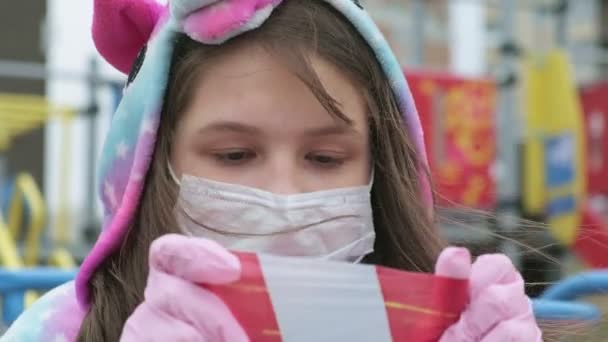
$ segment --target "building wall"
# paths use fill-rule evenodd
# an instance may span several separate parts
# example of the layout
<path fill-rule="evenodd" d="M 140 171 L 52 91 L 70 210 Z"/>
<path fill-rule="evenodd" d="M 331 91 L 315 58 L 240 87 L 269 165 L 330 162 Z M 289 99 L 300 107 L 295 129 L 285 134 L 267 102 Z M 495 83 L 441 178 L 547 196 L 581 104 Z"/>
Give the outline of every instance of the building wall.
<path fill-rule="evenodd" d="M 599 68 L 598 40 L 600 28 L 598 12 L 599 12 L 599 0 L 584 0 L 570 1 L 566 21 L 566 45 L 564 46 L 559 42 L 557 32 L 557 20 L 555 15 L 540 12 L 540 5 L 546 5 L 553 2 L 545 1 L 525 0 L 527 1 L 517 1 L 517 11 L 515 17 L 514 33 L 517 38 L 517 43 L 526 54 L 539 54 L 557 47 L 566 48 L 570 56 L 577 83 L 588 83 L 597 80 Z M 489 44 L 489 58 L 490 68 L 494 67 L 500 63 L 500 53 L 499 49 L 501 41 L 500 27 L 502 18 L 502 7 L 496 4 L 488 6 L 487 23 L 490 37 Z"/>
<path fill-rule="evenodd" d="M 44 63 L 45 57 L 42 50 L 41 26 L 46 8 L 44 1 L 0 1 L 0 55 L 0 60 Z M 14 139 L 6 155 L 7 159 L 7 170 L 9 175 L 22 171 L 26 171 L 32 174 L 39 184 L 43 184 L 43 176 L 44 160 L 43 155 L 44 127 L 33 131 Z M 0 69 L 0 92 L 4 92 L 24 94 L 44 94 L 44 80 L 27 80 L 3 77 Z"/>
<path fill-rule="evenodd" d="M 421 22 L 424 35 L 420 37 L 416 36 L 415 23 L 416 17 L 415 8 L 412 0 L 363 0 L 363 4 L 385 35 L 400 62 L 406 67 L 417 66 L 414 56 L 419 52 L 423 57 L 424 67 L 428 69 L 444 69 L 449 67 L 450 57 L 447 30 L 447 7 L 444 1 L 424 1 L 424 17 Z M 418 47 L 415 42 L 422 38 L 422 52 L 413 51 Z"/>

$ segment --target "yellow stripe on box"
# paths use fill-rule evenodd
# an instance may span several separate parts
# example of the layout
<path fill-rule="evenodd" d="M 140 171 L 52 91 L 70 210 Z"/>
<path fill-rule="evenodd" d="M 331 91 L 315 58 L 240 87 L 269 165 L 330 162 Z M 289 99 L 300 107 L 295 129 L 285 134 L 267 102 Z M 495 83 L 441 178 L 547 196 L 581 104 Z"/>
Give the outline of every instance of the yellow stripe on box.
<path fill-rule="evenodd" d="M 262 331 L 263 335 L 270 336 L 281 336 L 281 335 L 280 331 L 272 329 L 265 329 Z"/>
<path fill-rule="evenodd" d="M 390 301 L 386 301 L 384 305 L 388 308 L 409 311 L 416 312 L 425 314 L 429 315 L 445 317 L 452 318 L 459 316 L 452 313 L 442 312 L 435 310 L 417 306 Z"/>
<path fill-rule="evenodd" d="M 268 291 L 265 287 L 256 285 L 237 284 L 233 284 L 231 285 L 226 285 L 227 287 L 236 289 L 244 292 L 253 293 L 263 293 Z"/>

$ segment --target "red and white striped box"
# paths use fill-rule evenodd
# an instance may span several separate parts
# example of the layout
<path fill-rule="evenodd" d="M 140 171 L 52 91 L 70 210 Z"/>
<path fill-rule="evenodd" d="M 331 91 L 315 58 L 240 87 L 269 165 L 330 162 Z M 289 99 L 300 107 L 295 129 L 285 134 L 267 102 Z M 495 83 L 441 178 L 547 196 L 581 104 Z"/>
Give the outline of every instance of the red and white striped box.
<path fill-rule="evenodd" d="M 282 257 L 241 253 L 236 253 L 242 262 L 243 272 L 241 280 L 228 286 L 206 286 L 224 300 L 253 342 L 300 342 L 347 341 L 352 342 L 417 341 L 436 341 L 446 328 L 457 321 L 468 300 L 468 281 L 440 277 L 429 274 L 407 272 L 376 266 L 323 261 L 311 259 Z"/>

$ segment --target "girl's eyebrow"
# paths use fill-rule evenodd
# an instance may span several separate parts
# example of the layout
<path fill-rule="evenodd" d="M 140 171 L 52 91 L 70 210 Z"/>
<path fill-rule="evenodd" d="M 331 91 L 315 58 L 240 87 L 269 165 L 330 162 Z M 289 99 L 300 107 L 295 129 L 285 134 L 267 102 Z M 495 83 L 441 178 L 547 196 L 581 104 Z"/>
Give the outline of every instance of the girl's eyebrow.
<path fill-rule="evenodd" d="M 200 134 L 208 134 L 212 132 L 229 132 L 244 133 L 252 135 L 262 135 L 262 130 L 258 127 L 234 121 L 217 121 L 206 125 L 197 131 Z"/>
<path fill-rule="evenodd" d="M 362 136 L 361 132 L 355 129 L 352 124 L 346 123 L 340 123 L 323 127 L 315 128 L 308 130 L 303 134 L 314 137 L 329 136 L 335 136 L 339 135 L 344 136 Z"/>

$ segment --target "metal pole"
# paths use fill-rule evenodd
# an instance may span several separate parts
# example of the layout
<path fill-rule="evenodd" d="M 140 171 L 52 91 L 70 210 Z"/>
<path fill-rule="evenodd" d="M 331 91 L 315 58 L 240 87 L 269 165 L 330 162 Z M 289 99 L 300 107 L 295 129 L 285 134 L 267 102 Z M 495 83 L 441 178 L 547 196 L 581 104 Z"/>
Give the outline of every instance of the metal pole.
<path fill-rule="evenodd" d="M 521 127 L 517 113 L 516 78 L 517 58 L 514 29 L 516 22 L 516 0 L 502 0 L 502 21 L 501 25 L 503 49 L 502 64 L 503 78 L 500 83 L 499 96 L 499 106 L 497 120 L 498 150 L 497 148 L 499 169 L 497 183 L 498 206 L 496 215 L 499 232 L 507 238 L 512 238 L 514 232 L 518 231 L 518 223 L 520 215 L 519 205 L 520 193 L 520 174 L 519 147 Z M 500 248 L 502 252 L 511 258 L 517 267 L 521 266 L 520 254 L 518 245 L 508 239 L 503 239 Z"/>
<path fill-rule="evenodd" d="M 556 26 L 556 40 L 558 45 L 566 49 L 568 35 L 567 32 L 567 17 L 569 5 L 569 0 L 560 0 L 555 4 Z"/>
<path fill-rule="evenodd" d="M 0 150 L 0 194 L 4 194 L 4 192 L 8 183 L 7 180 L 8 174 L 7 169 L 7 158 L 5 152 L 7 151 Z"/>
<path fill-rule="evenodd" d="M 0 60 L 0 78 L 39 80 L 58 79 L 72 81 L 88 81 L 92 76 L 89 74 L 85 74 L 77 72 L 67 71 L 48 70 L 44 64 L 38 63 L 7 60 Z M 121 85 L 125 83 L 123 79 L 102 77 L 98 76 L 94 78 L 96 83 L 105 84 L 111 84 Z"/>
<path fill-rule="evenodd" d="M 600 0 L 599 7 L 599 14 L 600 18 L 599 21 L 600 25 L 600 29 L 599 46 L 602 52 L 601 54 L 606 54 L 606 60 L 608 60 L 608 0 Z M 604 78 L 608 78 L 608 61 L 600 65 L 600 73 Z"/>
<path fill-rule="evenodd" d="M 100 229 L 99 223 L 97 222 L 96 205 L 96 173 L 97 139 L 97 114 L 99 111 L 99 105 L 97 95 L 97 86 L 99 78 L 99 66 L 96 58 L 91 58 L 90 65 L 90 77 L 88 77 L 89 103 L 86 113 L 88 117 L 88 135 L 89 141 L 88 145 L 87 162 L 89 169 L 89 174 L 87 180 L 86 226 L 84 227 L 85 240 L 92 243 L 98 234 Z"/>
<path fill-rule="evenodd" d="M 411 39 L 412 45 L 412 50 L 411 54 L 412 66 L 419 67 L 424 64 L 425 56 L 425 17 L 426 15 L 425 0 L 413 0 L 411 4 L 412 6 L 411 17 L 412 27 L 412 35 Z"/>

